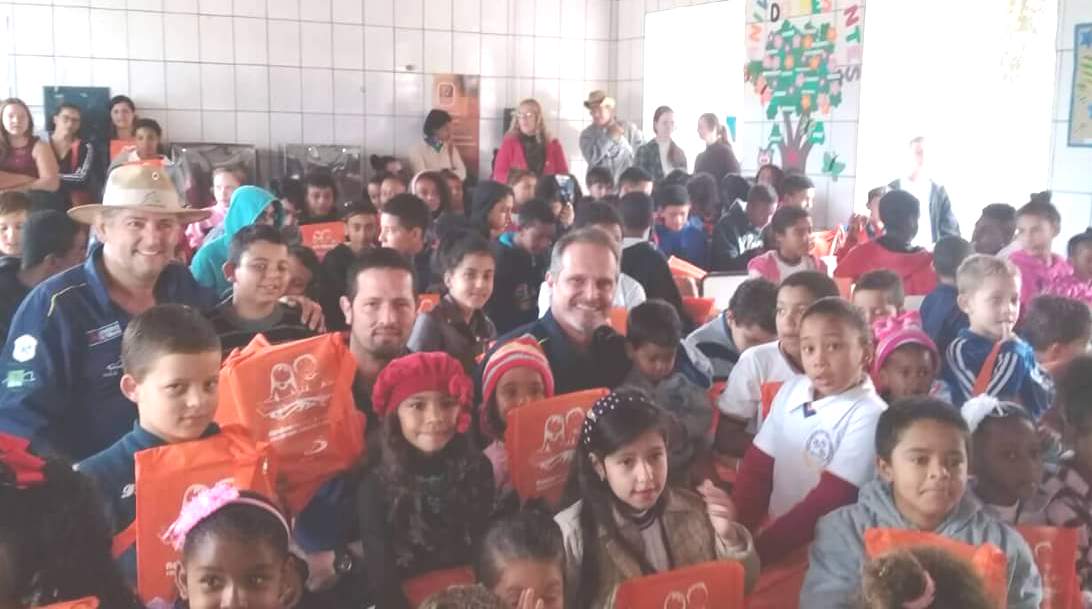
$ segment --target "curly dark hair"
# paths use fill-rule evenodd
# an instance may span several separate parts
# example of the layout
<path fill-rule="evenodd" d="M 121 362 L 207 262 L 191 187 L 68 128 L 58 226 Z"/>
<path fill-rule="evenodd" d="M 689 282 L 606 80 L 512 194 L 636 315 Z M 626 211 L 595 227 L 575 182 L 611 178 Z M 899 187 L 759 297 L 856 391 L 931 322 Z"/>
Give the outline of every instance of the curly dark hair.
<path fill-rule="evenodd" d="M 39 606 L 91 596 L 97 597 L 103 607 L 114 609 L 137 609 L 142 606 L 125 581 L 111 554 L 113 531 L 104 512 L 102 500 L 93 481 L 64 461 L 49 459 L 44 466 L 45 482 L 26 488 L 17 488 L 11 471 L 0 462 L 0 599 L 11 600 L 22 606 Z"/>
<path fill-rule="evenodd" d="M 861 606 L 870 608 L 897 609 L 922 596 L 926 586 L 925 574 L 929 575 L 935 586 L 932 607 L 958 607 L 962 609 L 985 609 L 994 605 L 987 595 L 985 585 L 969 563 L 939 548 L 927 546 L 916 546 L 884 554 L 864 564 L 862 576 Z"/>
<path fill-rule="evenodd" d="M 477 532 L 473 523 L 483 522 L 482 506 L 491 506 L 491 497 L 479 496 L 479 486 L 473 481 L 479 454 L 466 434 L 457 434 L 438 455 L 447 482 L 445 495 L 437 499 L 445 506 L 441 523 L 430 523 L 424 516 L 427 492 L 420 484 L 415 465 L 421 461 L 422 454 L 406 440 L 396 413 L 392 413 L 384 418 L 380 437 L 381 449 L 378 473 L 387 493 L 385 520 L 389 526 L 391 545 L 396 562 L 402 565 L 410 561 L 417 552 L 434 552 L 441 549 L 433 547 L 432 540 L 445 536 L 456 540 L 467 549 L 467 556 L 474 544 Z"/>

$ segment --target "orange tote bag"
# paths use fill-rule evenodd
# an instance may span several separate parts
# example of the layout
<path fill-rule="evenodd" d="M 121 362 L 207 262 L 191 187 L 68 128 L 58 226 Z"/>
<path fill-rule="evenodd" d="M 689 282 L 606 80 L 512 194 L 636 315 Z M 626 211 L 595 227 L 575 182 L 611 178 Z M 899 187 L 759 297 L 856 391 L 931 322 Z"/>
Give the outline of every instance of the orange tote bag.
<path fill-rule="evenodd" d="M 135 538 L 137 557 L 137 589 L 145 604 L 157 598 L 171 601 L 176 593 L 174 575 L 179 558 L 178 552 L 161 537 L 178 516 L 183 504 L 197 493 L 224 480 L 231 480 L 238 488 L 253 491 L 275 499 L 275 466 L 273 453 L 268 444 L 255 443 L 245 430 L 235 427 L 224 427 L 220 433 L 203 439 L 153 448 L 137 452 L 135 456 L 136 505 Z"/>
<path fill-rule="evenodd" d="M 608 389 L 600 388 L 560 395 L 516 408 L 509 412 L 505 436 L 505 444 L 514 488 L 521 499 L 525 500 L 542 496 L 550 505 L 557 506 L 567 480 L 576 445 L 579 440 L 585 416 L 595 402 L 609 393 Z"/>
<path fill-rule="evenodd" d="M 744 605 L 744 569 L 737 561 L 722 560 L 703 563 L 666 572 L 628 580 L 619 586 L 615 599 L 615 609 L 742 609 Z"/>
<path fill-rule="evenodd" d="M 1076 570 L 1076 561 L 1078 550 L 1078 530 L 1074 528 L 1039 526 L 1019 526 L 1015 527 L 1031 548 L 1033 556 L 1043 580 L 1043 598 L 1042 609 L 1081 609 L 1082 605 L 1080 584 Z"/>
<path fill-rule="evenodd" d="M 331 333 L 292 342 L 270 345 L 259 335 L 245 349 L 228 357 L 221 371 L 219 391 L 220 401 L 216 419 L 221 425 L 237 424 L 247 429 L 255 441 L 269 442 L 279 459 L 279 486 L 292 513 L 300 512 L 324 483 L 361 460 L 365 449 L 365 417 L 356 407 L 351 393 L 356 370 L 356 364 L 341 334 Z"/>

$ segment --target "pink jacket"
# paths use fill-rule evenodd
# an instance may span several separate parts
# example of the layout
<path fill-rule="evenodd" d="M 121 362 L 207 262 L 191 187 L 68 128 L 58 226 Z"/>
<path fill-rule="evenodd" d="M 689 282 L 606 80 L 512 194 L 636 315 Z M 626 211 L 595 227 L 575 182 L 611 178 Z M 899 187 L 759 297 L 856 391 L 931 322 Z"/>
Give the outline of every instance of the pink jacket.
<path fill-rule="evenodd" d="M 1065 273 L 1070 264 L 1059 255 L 1051 253 L 1050 264 L 1045 264 L 1038 258 L 1021 249 L 1013 252 L 1008 259 L 1019 269 L 1021 276 L 1021 292 L 1020 299 L 1022 309 L 1025 309 L 1033 298 L 1044 290 L 1049 282 L 1050 273 Z"/>
<path fill-rule="evenodd" d="M 1092 281 L 1084 281 L 1076 277 L 1071 266 L 1067 264 L 1066 266 L 1056 265 L 1047 272 L 1047 278 L 1044 293 L 1076 299 L 1092 306 Z"/>
<path fill-rule="evenodd" d="M 780 270 L 777 263 L 777 252 L 773 249 L 752 259 L 748 264 L 748 271 L 751 276 L 760 276 L 774 283 L 779 283 L 782 278 Z M 827 267 L 823 260 L 817 256 L 813 255 L 808 255 L 815 267 L 812 269 L 799 269 L 802 270 L 815 270 L 827 274 Z"/>
<path fill-rule="evenodd" d="M 519 138 L 516 134 L 508 133 L 504 137 L 496 158 L 492 180 L 506 184 L 509 170 L 513 168 L 527 169 L 527 162 Z M 546 144 L 545 159 L 543 175 L 564 174 L 569 173 L 566 157 L 559 141 L 555 138 Z"/>

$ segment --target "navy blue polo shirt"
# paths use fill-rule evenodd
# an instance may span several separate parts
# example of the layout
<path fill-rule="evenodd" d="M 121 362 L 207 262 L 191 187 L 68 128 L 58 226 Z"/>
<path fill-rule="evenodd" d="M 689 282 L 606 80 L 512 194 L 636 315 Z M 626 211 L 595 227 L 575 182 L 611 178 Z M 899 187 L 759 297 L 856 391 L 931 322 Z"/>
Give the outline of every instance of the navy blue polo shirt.
<path fill-rule="evenodd" d="M 612 388 L 621 383 L 628 370 L 628 363 L 622 343 L 596 353 L 579 351 L 570 341 L 554 317 L 550 310 L 545 315 L 531 323 L 518 327 L 498 339 L 477 370 L 476 377 L 479 393 L 481 389 L 481 375 L 485 365 L 497 348 L 509 340 L 525 334 L 530 334 L 538 340 L 543 349 L 553 374 L 556 395 L 600 387 Z"/>
<path fill-rule="evenodd" d="M 122 395 L 119 385 L 122 369 L 120 360 L 122 336 L 131 316 L 110 300 L 101 272 L 102 245 L 94 247 L 85 263 L 51 277 L 34 288 L 16 311 L 0 359 L 0 430 L 27 438 L 38 453 L 60 453 L 78 462 L 110 446 L 131 429 L 137 417 L 136 406 Z M 215 294 L 196 283 L 186 266 L 170 263 L 161 274 L 155 288 L 156 302 L 186 304 L 208 312 L 215 304 Z"/>
<path fill-rule="evenodd" d="M 89 458 L 79 462 L 74 467 L 94 480 L 104 502 L 104 506 L 115 535 L 129 527 L 136 518 L 135 469 L 135 454 L 140 451 L 166 445 L 165 441 L 142 427 L 138 423 L 134 423 L 131 430 L 111 446 Z M 119 565 L 130 582 L 136 583 L 136 553 L 134 544 L 119 559 Z M 201 437 L 206 438 L 219 433 L 219 426 L 211 423 Z"/>

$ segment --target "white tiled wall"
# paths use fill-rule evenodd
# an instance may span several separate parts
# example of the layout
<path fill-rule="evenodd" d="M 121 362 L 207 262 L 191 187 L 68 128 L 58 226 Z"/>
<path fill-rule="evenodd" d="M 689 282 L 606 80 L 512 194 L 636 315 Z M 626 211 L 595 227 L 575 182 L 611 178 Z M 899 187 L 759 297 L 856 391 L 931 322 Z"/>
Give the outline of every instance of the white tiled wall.
<path fill-rule="evenodd" d="M 1070 110 L 1074 59 L 1074 25 L 1081 23 L 1092 23 L 1092 3 L 1087 0 L 1060 0 L 1059 27 L 1057 40 L 1058 54 L 1055 102 L 1051 184 L 1054 194 L 1052 200 L 1058 207 L 1063 217 L 1062 235 L 1071 235 L 1092 225 L 1092 147 L 1068 147 L 1068 118 Z"/>
<path fill-rule="evenodd" d="M 36 125 L 41 125 L 42 85 L 103 85 L 134 98 L 140 114 L 160 121 L 169 139 L 240 142 L 270 148 L 282 143 L 363 144 L 369 154 L 403 153 L 420 135 L 421 122 L 431 103 L 431 74 L 449 72 L 481 75 L 481 160 L 486 170 L 502 135 L 502 112 L 524 96 L 538 95 L 579 176 L 584 171 L 576 140 L 588 117 L 580 104 L 589 90 L 609 85 L 612 19 L 617 0 L 53 0 L 0 1 L 0 96 L 18 95 L 34 108 Z"/>

